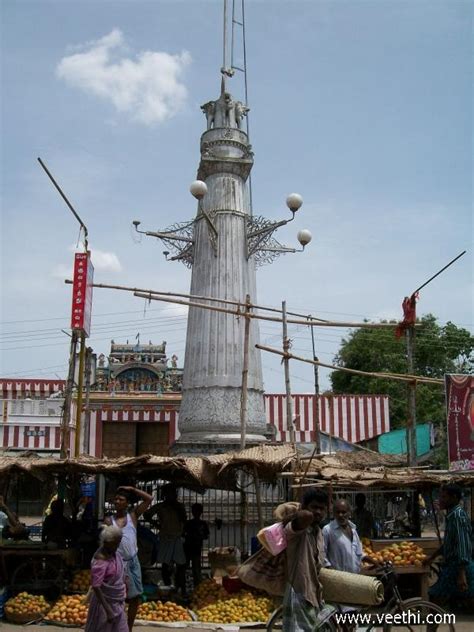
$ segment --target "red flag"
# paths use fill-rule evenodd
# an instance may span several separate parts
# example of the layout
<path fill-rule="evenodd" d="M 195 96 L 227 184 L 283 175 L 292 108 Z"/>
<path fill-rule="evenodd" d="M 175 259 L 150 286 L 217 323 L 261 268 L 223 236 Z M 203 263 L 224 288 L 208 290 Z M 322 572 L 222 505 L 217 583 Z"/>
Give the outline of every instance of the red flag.
<path fill-rule="evenodd" d="M 416 320 L 416 303 L 418 299 L 418 293 L 414 293 L 409 297 L 405 297 L 402 303 L 403 315 L 403 319 L 398 325 L 395 331 L 395 337 L 400 338 L 408 327 L 415 324 Z"/>

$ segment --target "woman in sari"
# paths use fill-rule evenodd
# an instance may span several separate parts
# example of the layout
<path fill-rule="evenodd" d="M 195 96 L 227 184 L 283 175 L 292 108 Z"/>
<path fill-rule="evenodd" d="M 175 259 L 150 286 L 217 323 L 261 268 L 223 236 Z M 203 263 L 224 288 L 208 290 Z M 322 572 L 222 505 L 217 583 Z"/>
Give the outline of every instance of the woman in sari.
<path fill-rule="evenodd" d="M 128 626 L 124 606 L 126 592 L 123 560 L 117 551 L 122 538 L 122 532 L 120 528 L 113 526 L 104 526 L 100 536 L 101 547 L 96 551 L 91 563 L 91 576 L 92 594 L 89 606 L 85 632 L 128 632 Z"/>

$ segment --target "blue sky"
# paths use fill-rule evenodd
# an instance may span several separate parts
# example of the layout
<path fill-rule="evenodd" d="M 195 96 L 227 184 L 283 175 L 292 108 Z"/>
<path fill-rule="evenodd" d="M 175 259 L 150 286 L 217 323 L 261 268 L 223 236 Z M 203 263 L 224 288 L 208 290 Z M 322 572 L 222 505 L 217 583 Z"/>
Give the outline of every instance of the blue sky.
<path fill-rule="evenodd" d="M 400 316 L 402 298 L 472 242 L 472 2 L 364 1 L 246 1 L 247 43 L 251 139 L 255 153 L 253 176 L 254 212 L 275 219 L 286 217 L 285 197 L 294 190 L 302 194 L 305 202 L 295 221 L 278 233 L 279 240 L 294 246 L 296 230 L 309 227 L 314 239 L 304 254 L 286 256 L 258 272 L 259 302 L 275 306 L 286 298 L 289 308 L 338 320 Z M 161 244 L 150 239 L 135 244 L 130 228 L 131 219 L 141 219 L 145 228 L 156 229 L 193 217 L 196 205 L 187 190 L 199 163 L 199 138 L 206 125 L 199 105 L 218 95 L 220 78 L 222 3 L 218 1 L 2 1 L 2 237 L 1 374 L 22 376 L 65 376 L 69 338 L 59 330 L 69 327 L 70 287 L 64 285 L 78 236 L 77 224 L 35 160 L 42 157 L 88 225 L 92 250 L 96 253 L 96 281 L 187 292 L 191 273 L 179 264 L 165 262 Z M 154 304 L 144 313 L 143 303 L 129 295 L 96 290 L 94 300 L 92 347 L 107 354 L 110 339 L 168 340 L 168 351 L 184 359 L 185 315 L 180 308 Z M 422 293 L 418 310 L 472 329 L 472 257 L 470 252 Z M 322 361 L 332 361 L 345 329 L 316 330 L 318 353 Z M 263 357 L 265 387 L 270 393 L 285 389 L 278 359 Z M 291 386 L 296 393 L 312 391 L 312 367 L 293 365 Z M 309 355 L 310 333 L 302 328 L 290 330 L 297 354 Z M 261 329 L 262 342 L 280 345 L 279 327 L 265 324 Z M 242 81 L 237 76 L 229 85 L 235 96 L 242 97 Z M 328 386 L 327 372 L 323 372 L 322 387 Z"/>

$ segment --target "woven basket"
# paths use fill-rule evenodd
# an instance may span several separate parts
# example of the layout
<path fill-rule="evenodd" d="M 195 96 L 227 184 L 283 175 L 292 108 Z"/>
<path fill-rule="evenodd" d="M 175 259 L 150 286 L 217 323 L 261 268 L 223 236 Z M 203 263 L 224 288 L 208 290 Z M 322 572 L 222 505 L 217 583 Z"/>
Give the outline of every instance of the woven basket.
<path fill-rule="evenodd" d="M 41 611 L 34 613 L 25 613 L 21 614 L 15 613 L 11 613 L 5 608 L 5 617 L 10 623 L 19 624 L 23 625 L 43 618 L 47 612 L 47 610 Z"/>
<path fill-rule="evenodd" d="M 323 588 L 323 594 L 325 601 L 339 603 L 363 605 L 378 605 L 384 600 L 384 590 L 383 585 L 378 579 L 357 574 L 330 569 L 321 569 L 319 578 Z"/>

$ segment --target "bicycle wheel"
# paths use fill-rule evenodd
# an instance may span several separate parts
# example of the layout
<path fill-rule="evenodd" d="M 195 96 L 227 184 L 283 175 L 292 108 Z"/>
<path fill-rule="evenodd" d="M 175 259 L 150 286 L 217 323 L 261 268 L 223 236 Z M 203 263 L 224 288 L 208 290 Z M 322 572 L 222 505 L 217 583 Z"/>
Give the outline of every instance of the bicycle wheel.
<path fill-rule="evenodd" d="M 266 627 L 266 632 L 275 632 L 282 629 L 283 617 L 283 608 L 284 607 L 280 606 L 273 612 L 267 622 Z M 314 630 L 320 632 L 336 632 L 337 628 L 337 624 L 333 621 L 332 616 L 321 624 Z"/>
<path fill-rule="evenodd" d="M 62 591 L 63 583 L 63 577 L 60 565 L 50 560 L 42 559 L 35 559 L 23 563 L 18 566 L 13 573 L 10 583 L 11 590 L 15 592 L 25 591 L 35 594 L 44 594 L 48 599 L 57 598 Z"/>
<path fill-rule="evenodd" d="M 267 632 L 273 632 L 282 628 L 282 623 L 283 609 L 280 605 L 270 616 L 266 624 L 266 628 Z"/>
<path fill-rule="evenodd" d="M 384 632 L 397 631 L 402 629 L 409 630 L 413 632 L 455 632 L 455 618 L 453 614 L 447 612 L 440 606 L 434 603 L 417 598 L 414 598 L 403 601 L 397 605 L 388 613 L 387 620 L 383 627 Z M 388 617 L 394 617 L 389 621 Z"/>

